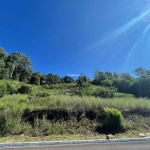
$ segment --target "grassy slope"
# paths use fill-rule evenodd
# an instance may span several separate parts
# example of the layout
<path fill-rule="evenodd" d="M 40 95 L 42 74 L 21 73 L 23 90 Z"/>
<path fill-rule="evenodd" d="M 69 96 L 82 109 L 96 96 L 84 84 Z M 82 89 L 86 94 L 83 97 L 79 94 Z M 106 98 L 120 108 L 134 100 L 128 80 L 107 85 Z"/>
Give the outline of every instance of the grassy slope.
<path fill-rule="evenodd" d="M 125 118 L 125 122 L 127 129 L 126 133 L 118 134 L 117 133 L 116 137 L 132 137 L 137 135 L 141 132 L 148 132 L 150 129 L 150 100 L 147 99 L 123 98 L 106 99 L 91 97 L 87 97 L 69 96 L 62 94 L 69 91 L 66 85 L 66 88 L 62 90 L 63 86 L 59 90 L 59 86 L 50 89 L 46 89 L 40 86 L 30 85 L 32 89 L 32 94 L 36 95 L 42 92 L 49 93 L 50 96 L 46 97 L 38 97 L 26 95 L 18 94 L 10 95 L 6 95 L 0 99 L 0 113 L 5 116 L 6 120 L 6 135 L 9 136 L 22 135 L 22 137 L 19 136 L 19 140 L 26 140 L 28 136 L 33 136 L 38 138 L 30 138 L 30 140 L 42 140 L 38 137 L 45 136 L 42 138 L 49 139 L 63 139 L 65 138 L 70 139 L 71 136 L 73 139 L 104 138 L 103 134 L 99 135 L 95 130 L 96 126 L 101 123 L 101 119 L 96 119 L 99 117 L 101 118 L 102 112 L 104 107 L 111 107 L 116 108 L 124 114 Z M 13 88 L 17 90 L 20 86 L 25 84 L 20 82 L 14 81 L 1 80 L 0 83 L 6 84 L 7 83 L 11 84 Z M 66 112 L 71 114 L 71 118 L 65 121 L 65 116 L 59 117 Z M 91 113 L 95 113 L 96 117 L 90 118 L 87 112 Z M 50 114 L 55 113 L 54 116 L 56 115 L 59 118 L 50 118 Z M 23 117 L 24 114 L 28 114 L 30 117 Z M 2 138 L 6 141 L 12 138 Z M 18 136 L 14 139 L 18 140 Z M 52 111 L 57 110 L 54 112 Z"/>

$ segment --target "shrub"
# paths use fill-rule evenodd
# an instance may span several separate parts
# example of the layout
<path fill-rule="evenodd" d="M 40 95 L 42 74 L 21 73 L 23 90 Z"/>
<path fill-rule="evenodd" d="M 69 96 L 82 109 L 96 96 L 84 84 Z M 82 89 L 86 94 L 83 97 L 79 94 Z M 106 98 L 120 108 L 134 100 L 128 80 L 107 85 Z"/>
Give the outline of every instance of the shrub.
<path fill-rule="evenodd" d="M 113 98 L 114 96 L 114 89 L 110 89 L 105 87 L 99 87 L 101 88 L 97 88 L 92 94 L 94 96 L 104 98 Z"/>
<path fill-rule="evenodd" d="M 18 90 L 19 93 L 23 94 L 27 94 L 31 93 L 31 88 L 28 86 L 22 85 L 24 86 L 21 86 Z"/>
<path fill-rule="evenodd" d="M 40 77 L 36 75 L 34 76 L 32 76 L 30 82 L 31 84 L 40 85 Z"/>
<path fill-rule="evenodd" d="M 7 86 L 3 84 L 1 84 L 0 87 L 0 97 L 3 97 L 7 92 Z"/>
<path fill-rule="evenodd" d="M 102 127 L 105 131 L 111 131 L 115 132 L 124 131 L 125 129 L 123 117 L 120 111 L 116 109 L 112 108 L 104 108 L 104 118 L 105 116 L 104 121 Z"/>
<path fill-rule="evenodd" d="M 17 94 L 17 91 L 14 89 L 13 88 L 11 84 L 7 83 L 7 94 L 12 94 L 10 95 L 14 94 Z"/>
<path fill-rule="evenodd" d="M 8 83 L 6 84 L 0 84 L 0 97 L 2 97 L 7 94 L 16 94 L 17 92 L 18 91 L 14 90 L 12 86 L 10 86 L 12 85 Z"/>
<path fill-rule="evenodd" d="M 90 88 L 83 88 L 79 90 L 77 90 L 74 92 L 72 92 L 72 95 L 85 96 L 91 96 L 91 92 Z"/>

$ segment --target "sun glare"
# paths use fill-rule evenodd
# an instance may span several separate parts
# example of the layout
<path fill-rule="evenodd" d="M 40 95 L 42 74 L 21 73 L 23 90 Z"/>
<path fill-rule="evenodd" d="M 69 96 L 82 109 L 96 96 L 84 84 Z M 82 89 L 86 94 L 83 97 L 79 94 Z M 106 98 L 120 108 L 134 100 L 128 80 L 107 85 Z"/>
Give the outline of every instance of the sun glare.
<path fill-rule="evenodd" d="M 144 7 L 139 13 L 140 14 L 125 24 L 121 27 L 117 29 L 111 33 L 104 37 L 88 50 L 85 52 L 90 53 L 91 53 L 99 51 L 101 52 L 104 50 L 102 49 L 105 45 L 106 46 L 111 42 L 117 38 L 118 38 L 126 32 L 128 31 L 130 34 L 134 31 L 138 29 L 136 28 L 142 27 L 143 29 L 143 31 L 140 37 L 138 37 L 138 39 L 129 52 L 125 61 L 122 67 L 122 70 L 125 67 L 128 61 L 132 54 L 141 43 L 145 37 L 147 35 L 150 28 L 150 6 L 146 6 L 148 7 Z M 121 48 L 117 50 L 116 51 L 112 57 L 109 62 L 109 64 L 111 60 L 112 61 L 122 48 Z"/>

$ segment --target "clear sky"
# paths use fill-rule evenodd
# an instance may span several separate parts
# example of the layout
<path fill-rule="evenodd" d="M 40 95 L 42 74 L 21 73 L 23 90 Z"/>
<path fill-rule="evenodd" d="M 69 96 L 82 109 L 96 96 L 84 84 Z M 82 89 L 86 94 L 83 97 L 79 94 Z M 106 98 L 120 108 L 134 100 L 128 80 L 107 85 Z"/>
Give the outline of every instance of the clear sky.
<path fill-rule="evenodd" d="M 68 74 L 76 74 L 83 73 L 92 79 L 95 68 L 103 71 L 107 71 L 120 73 L 121 72 L 129 72 L 129 73 L 138 67 L 144 67 L 150 70 L 150 1 L 148 0 L 0 0 L 0 47 L 3 47 L 9 54 L 16 51 L 26 54 L 31 59 L 34 72 L 38 71 L 44 74 L 52 73 L 54 74 L 58 74 L 63 77 Z"/>

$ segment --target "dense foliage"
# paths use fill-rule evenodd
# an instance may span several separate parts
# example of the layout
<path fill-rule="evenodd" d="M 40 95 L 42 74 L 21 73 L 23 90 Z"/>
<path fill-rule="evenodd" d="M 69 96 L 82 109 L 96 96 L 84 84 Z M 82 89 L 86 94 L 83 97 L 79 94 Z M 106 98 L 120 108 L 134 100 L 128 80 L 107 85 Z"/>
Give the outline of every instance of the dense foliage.
<path fill-rule="evenodd" d="M 75 94 L 83 96 L 83 95 L 101 97 L 105 98 L 109 98 L 114 97 L 115 93 L 119 92 L 120 93 L 132 94 L 136 97 L 146 97 L 150 98 L 150 70 L 146 70 L 145 68 L 141 67 L 138 68 L 133 71 L 134 75 L 134 77 L 132 76 L 128 73 L 122 73 L 120 74 L 108 72 L 103 72 L 99 70 L 95 70 L 94 75 L 94 79 L 90 80 L 87 76 L 81 73 L 77 80 L 75 81 L 73 77 L 67 76 L 61 78 L 59 75 L 57 75 L 50 73 L 46 75 L 39 72 L 33 72 L 32 68 L 32 64 L 29 57 L 24 54 L 18 52 L 14 52 L 11 54 L 6 53 L 3 48 L 0 48 L 0 79 L 9 79 L 17 81 L 24 82 L 28 84 L 36 85 L 40 85 L 46 88 L 56 88 L 56 89 L 68 87 L 68 88 L 72 88 L 72 87 L 71 87 L 64 84 L 74 84 L 74 86 L 73 87 L 77 87 L 79 88 L 74 88 L 75 89 L 70 91 L 74 94 Z M 10 92 L 7 91 L 8 86 L 4 85 L 0 85 L 0 97 L 1 97 L 7 93 L 17 93 L 13 89 L 9 90 Z M 97 86 L 97 89 L 90 89 L 92 85 Z"/>
<path fill-rule="evenodd" d="M 104 132 L 117 132 L 124 131 L 126 125 L 126 130 L 135 129 L 139 131 L 140 128 L 149 130 L 149 119 L 145 118 L 146 122 L 144 126 L 140 118 L 133 121 L 127 126 L 126 122 L 124 126 L 124 122 L 122 114 L 126 116 L 140 113 L 141 115 L 150 114 L 149 110 L 150 108 L 150 102 L 146 99 L 150 97 L 150 70 L 140 67 L 134 70 L 134 77 L 127 73 L 122 73 L 120 74 L 108 72 L 103 72 L 99 70 L 95 70 L 93 79 L 90 79 L 85 75 L 81 73 L 77 80 L 76 80 L 70 76 L 60 77 L 59 75 L 50 73 L 46 74 L 43 74 L 39 72 L 33 72 L 31 62 L 27 55 L 17 52 L 10 54 L 4 51 L 4 49 L 0 48 L 0 122 L 0 136 L 7 135 L 17 135 L 22 134 L 30 136 L 40 136 L 60 134 L 90 134 L 97 131 L 97 127 Z M 140 97 L 137 99 L 134 97 Z M 128 121 L 125 117 L 125 121 Z"/>
<path fill-rule="evenodd" d="M 22 86 L 18 89 L 18 93 L 23 94 L 27 94 L 31 93 L 31 88 L 28 86 L 22 85 L 24 86 Z"/>
<path fill-rule="evenodd" d="M 131 94 L 127 94 L 117 93 L 119 98 L 107 99 L 94 96 L 92 93 L 102 87 L 91 85 L 87 87 L 79 89 L 78 92 L 81 92 L 82 97 L 80 96 L 73 96 L 68 95 L 69 91 L 69 87 L 76 85 L 76 83 L 66 83 L 47 85 L 41 86 L 33 84 L 32 85 L 14 80 L 0 80 L 0 85 L 5 85 L 4 96 L 0 98 L 0 136 L 13 135 L 36 136 L 40 136 L 60 134 L 79 134 L 77 135 L 85 134 L 88 136 L 92 134 L 97 134 L 97 127 L 99 126 L 104 130 L 100 132 L 106 133 L 109 130 L 105 130 L 101 127 L 106 127 L 106 121 L 108 121 L 108 117 L 104 112 L 104 108 L 108 107 L 110 108 L 114 108 L 120 111 L 124 116 L 125 127 L 127 132 L 131 132 L 133 130 L 138 132 L 146 129 L 147 133 L 150 129 L 149 123 L 150 121 L 150 101 L 145 98 L 133 98 Z M 109 118 L 118 121 L 113 124 L 116 126 L 116 124 L 120 124 L 118 113 L 110 112 L 114 115 L 114 119 L 113 117 Z M 121 131 L 118 127 L 119 131 L 115 131 L 113 126 L 111 125 L 112 131 L 108 133 L 114 133 Z M 90 92 L 91 96 L 84 96 Z M 142 117 L 139 116 L 137 117 L 133 115 L 142 115 Z M 13 91 L 17 93 L 10 95 Z M 127 98 L 123 97 L 127 96 Z M 147 118 L 143 117 L 147 116 Z"/>

